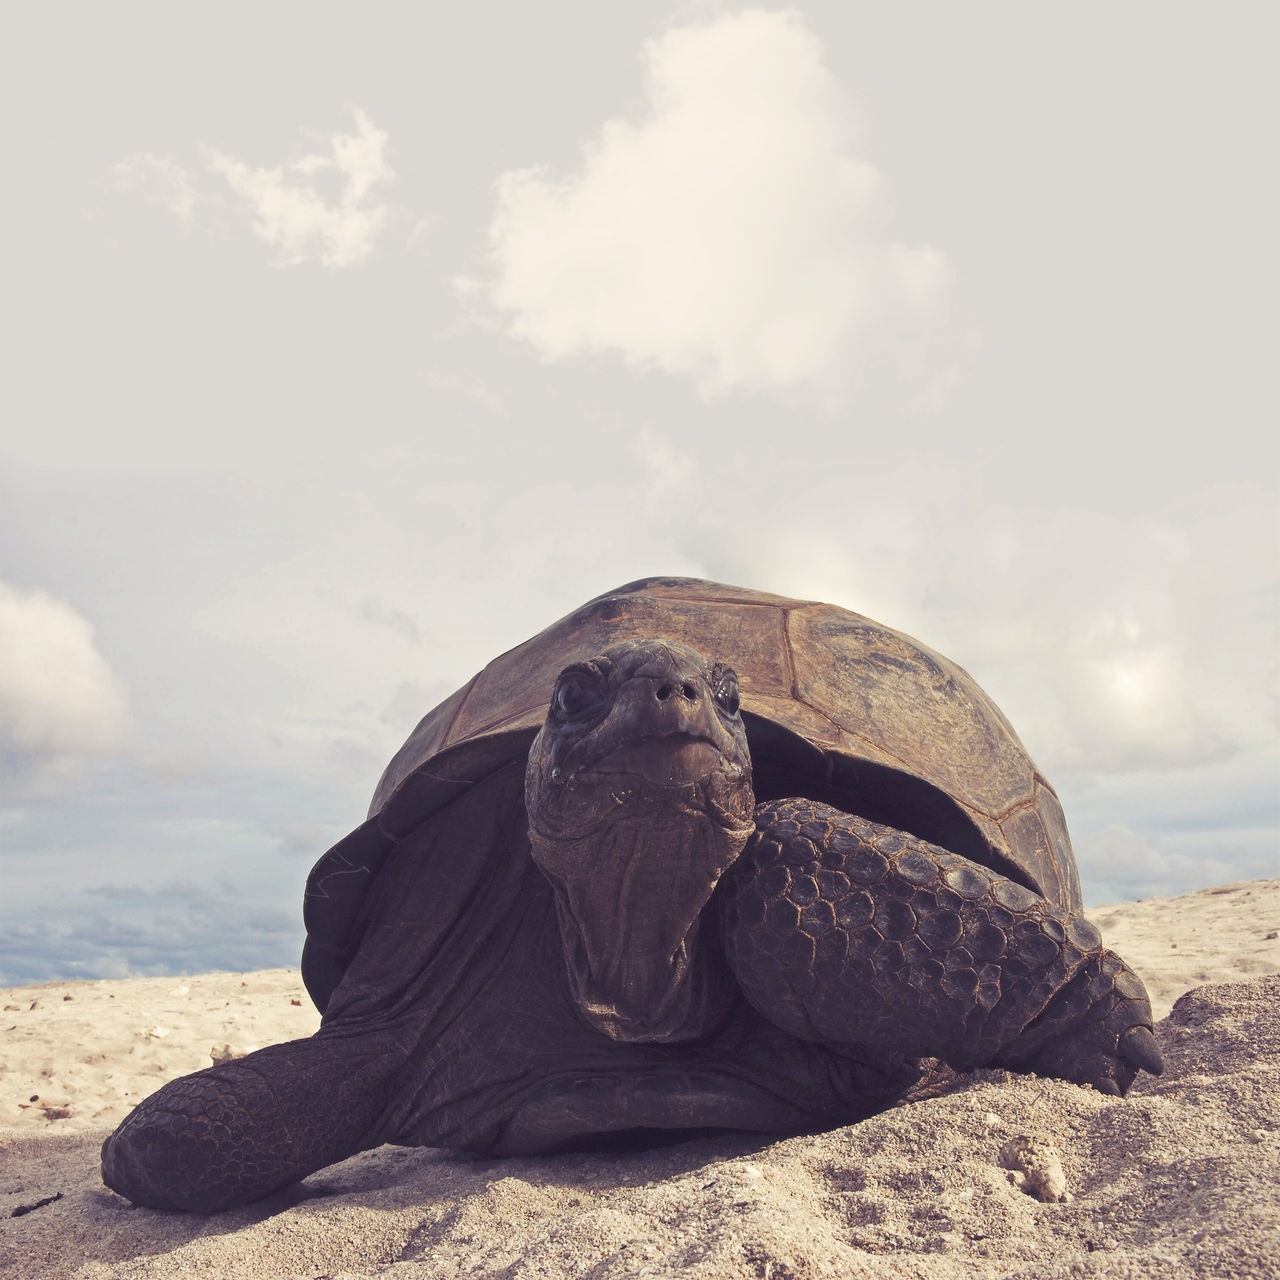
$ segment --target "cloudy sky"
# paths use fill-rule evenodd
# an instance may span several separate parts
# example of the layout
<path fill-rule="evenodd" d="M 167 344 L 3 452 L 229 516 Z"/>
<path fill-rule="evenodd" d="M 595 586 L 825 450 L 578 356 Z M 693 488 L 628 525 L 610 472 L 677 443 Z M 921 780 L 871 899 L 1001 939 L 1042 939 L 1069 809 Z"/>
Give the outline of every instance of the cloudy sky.
<path fill-rule="evenodd" d="M 695 575 L 843 604 L 911 633 L 966 666 L 1003 707 L 1064 799 L 1091 904 L 1280 873 L 1277 720 L 1277 18 L 1273 4 L 809 3 L 791 9 L 668 3 L 70 5 L 9 2 L 3 11 L 3 413 L 0 434 L 0 979 L 14 981 L 296 964 L 302 883 L 314 858 L 361 819 L 381 768 L 420 716 L 491 658 L 602 590 L 651 573 Z"/>

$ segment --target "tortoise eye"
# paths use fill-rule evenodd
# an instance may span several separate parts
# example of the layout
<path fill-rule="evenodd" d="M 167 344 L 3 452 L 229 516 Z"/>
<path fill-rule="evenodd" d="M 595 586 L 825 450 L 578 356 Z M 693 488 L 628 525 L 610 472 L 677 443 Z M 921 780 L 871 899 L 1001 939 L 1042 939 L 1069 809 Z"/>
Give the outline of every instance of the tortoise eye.
<path fill-rule="evenodd" d="M 729 716 L 736 716 L 740 709 L 740 691 L 736 673 L 731 669 L 725 668 L 714 673 L 714 695 L 717 703 Z"/>
<path fill-rule="evenodd" d="M 566 721 L 580 720 L 598 711 L 605 701 L 604 692 L 598 679 L 594 674 L 582 669 L 570 669 L 562 674 L 557 684 L 552 700 L 552 709 L 557 718 Z"/>

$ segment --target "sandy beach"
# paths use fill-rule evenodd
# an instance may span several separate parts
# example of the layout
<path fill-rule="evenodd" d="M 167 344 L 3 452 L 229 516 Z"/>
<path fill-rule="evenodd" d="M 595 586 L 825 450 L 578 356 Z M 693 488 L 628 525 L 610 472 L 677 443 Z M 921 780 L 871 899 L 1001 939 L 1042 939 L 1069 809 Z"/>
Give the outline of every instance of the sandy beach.
<path fill-rule="evenodd" d="M 382 1147 L 320 1172 L 290 1191 L 228 1214 L 199 1217 L 134 1208 L 102 1185 L 97 1164 L 100 1142 L 136 1103 L 166 1080 L 273 1042 L 309 1035 L 320 1022 L 295 970 L 52 984 L 4 990 L 0 1062 L 0 1273 L 16 1278 L 176 1277 L 313 1278 L 541 1277 L 878 1278 L 1277 1277 L 1280 1267 L 1280 879 L 1095 909 L 1089 916 L 1149 985 L 1167 1070 L 1120 1101 L 1061 1082 L 985 1071 L 967 1075 L 953 1091 L 826 1134 L 773 1141 L 747 1136 L 700 1139 L 636 1154 L 479 1161 L 433 1150 Z"/>

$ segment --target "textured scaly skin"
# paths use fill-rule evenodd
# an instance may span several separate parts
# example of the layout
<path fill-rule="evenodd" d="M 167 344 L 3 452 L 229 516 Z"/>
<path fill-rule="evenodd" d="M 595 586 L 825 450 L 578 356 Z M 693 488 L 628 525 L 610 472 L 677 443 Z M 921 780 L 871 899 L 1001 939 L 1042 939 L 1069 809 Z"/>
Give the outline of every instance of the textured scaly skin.
<path fill-rule="evenodd" d="M 102 1146 L 103 1178 L 107 1185 L 137 1204 L 163 1209 L 214 1212 L 257 1199 L 381 1141 L 378 1120 L 386 1098 L 379 1084 L 404 1059 L 391 1032 L 368 1031 L 356 1036 L 316 1036 L 275 1046 L 170 1082 L 136 1107 Z"/>
<path fill-rule="evenodd" d="M 1160 1070 L 1148 998 L 1140 980 L 1115 954 L 1105 949 L 1094 926 L 1005 877 L 918 838 L 806 799 L 786 799 L 757 806 L 757 832 L 726 880 L 725 939 L 729 962 L 748 999 L 770 1021 L 802 1039 L 853 1044 L 871 1054 L 942 1058 L 955 1067 L 1001 1066 L 1087 1083 L 1111 1094 L 1127 1090 L 1137 1068 Z"/>

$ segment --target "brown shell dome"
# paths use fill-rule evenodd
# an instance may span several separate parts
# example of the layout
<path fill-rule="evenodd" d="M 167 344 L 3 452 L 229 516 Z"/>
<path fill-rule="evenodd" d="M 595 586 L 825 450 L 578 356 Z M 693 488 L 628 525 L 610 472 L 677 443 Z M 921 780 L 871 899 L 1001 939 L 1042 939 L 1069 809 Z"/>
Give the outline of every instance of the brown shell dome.
<path fill-rule="evenodd" d="M 309 933 L 303 973 L 321 1009 L 341 972 L 341 954 L 350 954 L 348 934 L 365 889 L 395 841 L 485 775 L 524 755 L 545 714 L 555 677 L 566 665 L 598 654 L 623 639 L 660 637 L 678 641 L 733 666 L 738 673 L 758 798 L 804 794 L 907 830 L 999 871 L 1063 906 L 1081 909 L 1078 877 L 1060 804 L 1000 711 L 964 670 L 900 632 L 838 607 L 694 579 L 656 577 L 632 583 L 601 595 L 490 663 L 475 678 L 425 717 L 389 764 L 375 792 L 368 821 L 326 854 L 311 873 L 304 912 Z"/>

